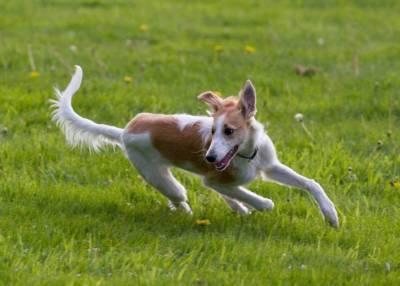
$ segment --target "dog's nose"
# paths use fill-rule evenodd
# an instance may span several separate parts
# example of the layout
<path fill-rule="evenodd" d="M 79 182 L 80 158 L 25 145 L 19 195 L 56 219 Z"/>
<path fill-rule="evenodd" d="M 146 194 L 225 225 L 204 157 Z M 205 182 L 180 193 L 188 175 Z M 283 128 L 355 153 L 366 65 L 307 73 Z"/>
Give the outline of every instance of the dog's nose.
<path fill-rule="evenodd" d="M 206 158 L 207 161 L 211 163 L 215 162 L 216 160 L 216 156 L 212 155 L 207 155 Z"/>

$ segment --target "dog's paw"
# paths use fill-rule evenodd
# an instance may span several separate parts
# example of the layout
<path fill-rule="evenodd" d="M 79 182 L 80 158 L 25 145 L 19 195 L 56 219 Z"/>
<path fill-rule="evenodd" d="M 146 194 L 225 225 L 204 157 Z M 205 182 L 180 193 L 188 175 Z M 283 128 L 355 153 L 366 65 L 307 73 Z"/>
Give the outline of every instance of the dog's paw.
<path fill-rule="evenodd" d="M 309 190 L 314 197 L 316 199 L 324 218 L 331 226 L 335 228 L 339 228 L 339 220 L 337 212 L 334 204 L 333 203 L 326 194 L 323 189 L 318 183 L 313 180 L 312 179 L 309 183 Z"/>
<path fill-rule="evenodd" d="M 177 210 L 181 210 L 188 214 L 192 215 L 193 213 L 192 209 L 191 208 L 187 202 L 181 202 L 177 203 L 170 201 L 168 203 L 168 207 L 172 212 L 176 212 Z"/>
<path fill-rule="evenodd" d="M 191 208 L 187 202 L 180 202 L 179 204 L 179 208 L 183 210 L 185 212 L 190 215 L 193 215 L 193 212 Z"/>
<path fill-rule="evenodd" d="M 236 212 L 241 215 L 247 215 L 251 214 L 251 210 L 243 204 L 238 202 L 236 206 L 233 208 L 232 209 Z"/>
<path fill-rule="evenodd" d="M 250 209 L 245 205 L 243 203 L 231 198 L 224 197 L 225 199 L 225 200 L 232 210 L 233 211 L 241 215 L 247 215 L 251 213 Z"/>
<path fill-rule="evenodd" d="M 321 209 L 323 215 L 325 219 L 331 226 L 335 228 L 339 228 L 340 225 L 338 215 L 335 207 L 333 203 L 329 200 L 330 201 L 325 202 L 323 207 Z"/>
<path fill-rule="evenodd" d="M 273 201 L 269 199 L 264 198 L 263 200 L 257 208 L 257 210 L 262 211 L 267 211 L 272 210 L 275 206 Z"/>
<path fill-rule="evenodd" d="M 168 201 L 168 208 L 171 209 L 169 210 L 173 212 L 177 211 L 176 205 L 171 201 Z"/>

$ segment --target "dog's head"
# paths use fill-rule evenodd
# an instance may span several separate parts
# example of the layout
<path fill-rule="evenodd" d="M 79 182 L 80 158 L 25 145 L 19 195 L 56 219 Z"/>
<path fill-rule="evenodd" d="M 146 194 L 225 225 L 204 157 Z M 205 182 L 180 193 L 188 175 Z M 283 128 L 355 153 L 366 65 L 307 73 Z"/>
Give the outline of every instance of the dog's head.
<path fill-rule="evenodd" d="M 214 109 L 211 115 L 213 118 L 212 134 L 211 143 L 206 153 L 206 160 L 210 163 L 214 163 L 217 170 L 222 171 L 226 169 L 232 160 L 241 149 L 247 141 L 249 134 L 249 130 L 250 124 L 256 112 L 256 91 L 250 80 L 248 80 L 239 94 L 239 98 L 231 97 L 223 99 L 211 91 L 205 92 L 197 97 L 208 104 Z"/>

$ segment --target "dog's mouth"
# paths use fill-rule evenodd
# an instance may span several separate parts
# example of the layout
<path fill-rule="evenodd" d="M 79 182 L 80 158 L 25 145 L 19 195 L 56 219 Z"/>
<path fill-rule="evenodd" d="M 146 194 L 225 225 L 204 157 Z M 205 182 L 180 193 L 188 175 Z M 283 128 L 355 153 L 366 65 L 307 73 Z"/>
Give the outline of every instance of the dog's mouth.
<path fill-rule="evenodd" d="M 236 154 L 238 150 L 239 145 L 235 145 L 224 157 L 224 158 L 215 164 L 215 166 L 218 171 L 222 171 L 226 169 L 229 165 L 231 161 Z"/>

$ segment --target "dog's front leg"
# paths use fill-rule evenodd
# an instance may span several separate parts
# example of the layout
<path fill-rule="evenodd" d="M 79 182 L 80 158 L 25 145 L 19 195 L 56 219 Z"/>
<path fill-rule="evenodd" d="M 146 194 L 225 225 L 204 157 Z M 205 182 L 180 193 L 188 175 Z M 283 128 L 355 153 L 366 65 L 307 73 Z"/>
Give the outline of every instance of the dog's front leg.
<path fill-rule="evenodd" d="M 259 211 L 264 211 L 273 209 L 274 205 L 273 201 L 258 195 L 241 186 L 229 186 L 212 183 L 208 182 L 205 184 L 218 192 L 224 196 L 244 203 L 250 206 Z"/>
<path fill-rule="evenodd" d="M 339 228 L 339 221 L 338 217 L 337 212 L 333 203 L 326 194 L 321 186 L 317 182 L 313 180 L 300 175 L 290 168 L 280 163 L 276 163 L 268 168 L 264 171 L 265 176 L 269 179 L 276 182 L 289 186 L 299 188 L 308 191 L 314 198 L 317 202 L 322 213 L 325 219 L 334 227 Z"/>
<path fill-rule="evenodd" d="M 220 194 L 222 195 L 221 196 L 230 208 L 234 211 L 240 214 L 245 215 L 250 214 L 251 212 L 248 207 L 247 207 L 242 203 L 237 200 L 231 198 L 225 195 Z"/>

